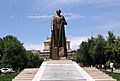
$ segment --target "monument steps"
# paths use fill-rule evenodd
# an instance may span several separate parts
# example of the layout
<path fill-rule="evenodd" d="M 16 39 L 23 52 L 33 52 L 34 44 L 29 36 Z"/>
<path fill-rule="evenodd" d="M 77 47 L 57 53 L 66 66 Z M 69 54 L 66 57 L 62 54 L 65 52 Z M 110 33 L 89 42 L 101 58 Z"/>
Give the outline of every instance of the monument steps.
<path fill-rule="evenodd" d="M 88 67 L 86 68 L 87 67 L 83 68 L 95 81 L 118 81 L 114 79 L 112 77 L 108 75 L 96 68 L 92 67 Z"/>
<path fill-rule="evenodd" d="M 30 69 L 25 69 L 12 80 L 13 81 L 32 81 L 32 80 L 37 72 L 38 70 L 38 68 L 28 68 Z"/>
<path fill-rule="evenodd" d="M 111 77 L 103 72 L 97 69 L 98 68 L 91 67 L 93 68 L 89 67 L 83 67 L 83 68 L 79 66 L 76 62 L 69 60 L 49 60 L 51 61 L 47 61 L 43 62 L 40 68 L 26 69 L 24 70 L 11 81 L 117 81 Z"/>

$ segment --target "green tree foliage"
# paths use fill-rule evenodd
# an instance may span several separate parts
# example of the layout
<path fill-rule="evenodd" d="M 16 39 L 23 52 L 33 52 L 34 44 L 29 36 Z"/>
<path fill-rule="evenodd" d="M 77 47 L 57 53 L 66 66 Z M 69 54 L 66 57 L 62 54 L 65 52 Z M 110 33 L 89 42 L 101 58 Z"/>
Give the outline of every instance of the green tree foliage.
<path fill-rule="evenodd" d="M 26 51 L 23 46 L 23 45 L 16 37 L 9 35 L 10 36 L 3 37 L 4 49 L 3 51 L 4 53 L 2 57 L 2 64 L 5 68 L 5 66 L 9 67 L 7 66 L 14 68 L 12 69 L 16 69 L 20 68 L 20 69 L 24 68 L 27 63 L 26 62 L 26 56 L 25 51 Z"/>
<path fill-rule="evenodd" d="M 118 36 L 116 40 L 116 51 L 115 62 L 119 63 L 120 65 L 120 37 Z M 116 59 L 116 57 L 117 57 L 117 58 Z"/>
<path fill-rule="evenodd" d="M 93 38 L 94 39 L 94 43 L 93 46 L 92 45 L 90 45 L 90 49 L 89 50 L 90 51 L 90 55 L 91 55 L 93 62 L 93 64 L 102 64 L 105 63 L 105 55 L 104 55 L 104 52 L 105 51 L 104 48 L 105 48 L 105 41 L 102 35 L 98 35 L 98 37 L 97 38 Z M 92 46 L 92 47 L 91 46 Z"/>
<path fill-rule="evenodd" d="M 86 64 L 90 65 L 92 63 L 90 62 L 91 60 L 90 61 L 91 58 L 88 52 L 88 43 L 86 42 L 82 42 L 80 46 L 80 50 L 79 48 L 76 54 L 77 54 L 76 60 L 77 58 L 77 62 L 81 62 L 85 65 L 88 65 Z M 79 58 L 80 58 L 80 59 L 79 60 Z"/>
<path fill-rule="evenodd" d="M 116 42 L 115 41 L 116 38 L 113 32 L 109 31 L 108 34 L 108 36 L 107 41 L 109 45 Z"/>
<path fill-rule="evenodd" d="M 1 64 L 1 60 L 3 55 L 3 41 L 0 37 L 0 62 Z"/>
<path fill-rule="evenodd" d="M 11 35 L 8 35 L 8 36 L 1 38 L 0 39 L 0 59 L 1 67 L 9 67 L 15 69 L 13 70 L 23 69 L 27 67 L 38 67 L 43 61 L 43 59 L 40 59 L 37 54 L 35 54 L 29 51 L 26 51 L 23 45 L 23 43 L 22 43 L 15 37 Z"/>
<path fill-rule="evenodd" d="M 29 67 L 37 67 L 41 65 L 43 61 L 42 57 L 41 60 L 38 55 L 33 53 L 30 51 L 26 51 L 27 57 L 27 62 L 28 60 L 27 67 L 31 68 Z"/>
<path fill-rule="evenodd" d="M 80 63 L 83 63 L 85 65 L 91 65 L 100 64 L 104 64 L 109 61 L 113 61 L 117 63 L 120 63 L 120 37 L 117 37 L 117 39 L 113 32 L 109 31 L 108 34 L 108 36 L 106 40 L 102 35 L 98 35 L 97 37 L 92 37 L 85 42 L 83 42 L 80 44 L 80 48 L 77 50 L 76 55 L 76 61 Z"/>
<path fill-rule="evenodd" d="M 120 38 L 115 36 L 113 33 L 114 32 L 109 31 L 108 34 L 107 40 L 107 44 L 105 53 L 108 60 L 106 61 L 110 61 L 120 63 Z"/>

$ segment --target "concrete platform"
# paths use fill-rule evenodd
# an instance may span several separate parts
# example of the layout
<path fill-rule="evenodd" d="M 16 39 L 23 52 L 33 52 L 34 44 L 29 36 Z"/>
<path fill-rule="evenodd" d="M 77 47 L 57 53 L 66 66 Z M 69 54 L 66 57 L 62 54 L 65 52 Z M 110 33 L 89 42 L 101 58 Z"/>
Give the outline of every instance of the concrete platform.
<path fill-rule="evenodd" d="M 84 77 L 83 76 L 77 69 L 72 62 L 73 61 L 67 60 L 56 60 L 52 61 L 49 61 L 45 62 L 41 65 L 44 65 L 40 67 L 42 67 L 40 74 L 38 70 L 38 73 L 37 74 L 32 81 L 86 81 L 86 78 Z"/>

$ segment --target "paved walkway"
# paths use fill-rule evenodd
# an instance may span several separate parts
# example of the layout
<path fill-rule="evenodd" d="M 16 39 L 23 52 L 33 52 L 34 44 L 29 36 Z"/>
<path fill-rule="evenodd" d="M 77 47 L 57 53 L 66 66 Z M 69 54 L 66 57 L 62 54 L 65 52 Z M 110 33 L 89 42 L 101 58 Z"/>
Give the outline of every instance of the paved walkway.
<path fill-rule="evenodd" d="M 119 70 L 115 70 L 112 72 L 119 73 L 120 73 L 120 69 Z"/>
<path fill-rule="evenodd" d="M 112 71 L 115 73 L 120 73 L 120 69 L 116 69 Z M 111 72 L 111 70 L 109 68 L 107 71 Z"/>

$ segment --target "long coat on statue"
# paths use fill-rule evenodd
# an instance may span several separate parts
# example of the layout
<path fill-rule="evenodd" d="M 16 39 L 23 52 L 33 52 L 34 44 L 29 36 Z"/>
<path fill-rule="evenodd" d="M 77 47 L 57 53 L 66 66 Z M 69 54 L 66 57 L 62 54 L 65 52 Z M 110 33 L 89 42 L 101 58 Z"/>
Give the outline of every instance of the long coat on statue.
<path fill-rule="evenodd" d="M 59 57 L 66 57 L 67 59 L 67 52 L 66 43 L 65 30 L 64 25 L 67 25 L 67 23 L 64 17 L 65 16 L 59 15 L 61 16 L 53 16 L 52 19 L 51 25 L 52 23 L 51 30 L 52 32 L 51 37 L 51 41 L 50 54 L 50 58 L 54 60 L 57 60 L 61 58 Z"/>

